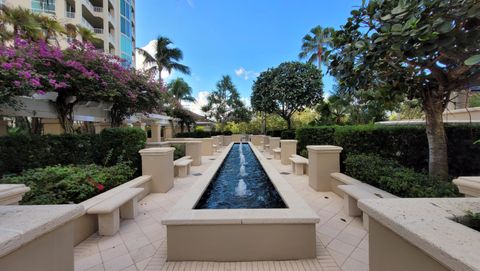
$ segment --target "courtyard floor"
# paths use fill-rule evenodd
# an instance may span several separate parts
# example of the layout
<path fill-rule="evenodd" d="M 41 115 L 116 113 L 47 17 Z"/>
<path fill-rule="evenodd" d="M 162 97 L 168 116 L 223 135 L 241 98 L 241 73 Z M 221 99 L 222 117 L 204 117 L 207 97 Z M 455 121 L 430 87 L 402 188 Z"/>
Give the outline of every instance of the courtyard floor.
<path fill-rule="evenodd" d="M 317 258 L 313 259 L 293 261 L 230 262 L 167 262 L 166 227 L 161 224 L 161 220 L 197 179 L 193 174 L 203 172 L 217 155 L 202 157 L 202 165 L 198 167 L 192 167 L 192 174 L 184 178 L 175 178 L 174 188 L 165 194 L 156 193 L 148 195 L 140 202 L 139 215 L 133 220 L 123 220 L 119 231 L 116 235 L 109 237 L 102 237 L 95 234 L 75 247 L 74 254 L 76 271 L 92 270 L 136 270 L 140 271 L 161 270 L 183 271 L 192 270 L 258 270 L 271 271 L 302 270 L 316 270 L 331 271 L 335 270 L 354 271 L 361 271 L 368 270 L 368 235 L 362 226 L 361 218 L 352 218 L 345 215 L 342 208 L 342 199 L 332 192 L 316 192 L 308 186 L 308 176 L 295 176 L 292 172 L 290 166 L 284 166 L 277 160 L 269 160 L 279 172 L 291 173 L 283 176 L 301 197 L 316 211 L 320 218 L 320 223 L 316 226 L 317 248 Z M 267 158 L 272 158 L 269 154 L 263 152 Z"/>

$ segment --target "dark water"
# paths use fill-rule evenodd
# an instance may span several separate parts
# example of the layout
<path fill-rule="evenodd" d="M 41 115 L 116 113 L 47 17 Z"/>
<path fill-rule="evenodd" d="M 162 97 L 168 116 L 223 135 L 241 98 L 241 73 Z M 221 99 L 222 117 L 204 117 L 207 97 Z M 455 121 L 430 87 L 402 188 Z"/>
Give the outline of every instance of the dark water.
<path fill-rule="evenodd" d="M 245 158 L 244 165 L 244 174 L 242 174 L 240 153 L 240 144 L 234 144 L 232 148 L 194 209 L 227 209 L 250 208 L 286 208 L 285 204 L 263 169 L 263 168 L 248 144 L 242 144 L 242 152 Z"/>

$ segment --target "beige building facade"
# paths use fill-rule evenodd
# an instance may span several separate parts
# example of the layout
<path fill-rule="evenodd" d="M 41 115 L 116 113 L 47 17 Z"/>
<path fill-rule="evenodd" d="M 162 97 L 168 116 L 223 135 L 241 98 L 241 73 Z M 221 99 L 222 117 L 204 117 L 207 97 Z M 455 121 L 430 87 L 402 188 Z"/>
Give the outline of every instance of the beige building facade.
<path fill-rule="evenodd" d="M 101 41 L 95 44 L 98 49 L 111 54 L 116 55 L 127 61 L 124 64 L 130 66 L 135 63 L 135 0 L 0 0 L 0 4 L 6 5 L 10 7 L 20 7 L 30 9 L 35 12 L 53 16 L 63 25 L 71 24 L 76 26 L 79 25 L 91 30 L 95 35 Z M 67 38 L 60 41 L 61 46 L 67 46 Z"/>

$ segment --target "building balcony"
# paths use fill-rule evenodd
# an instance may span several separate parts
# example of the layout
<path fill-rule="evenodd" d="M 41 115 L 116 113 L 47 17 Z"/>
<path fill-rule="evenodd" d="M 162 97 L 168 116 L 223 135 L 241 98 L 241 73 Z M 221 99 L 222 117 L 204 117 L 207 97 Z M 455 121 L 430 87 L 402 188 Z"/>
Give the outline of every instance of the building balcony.
<path fill-rule="evenodd" d="M 103 11 L 103 7 L 99 6 L 96 6 L 92 4 L 89 0 L 83 0 L 82 3 L 88 8 L 90 12 L 95 13 L 102 13 Z"/>
<path fill-rule="evenodd" d="M 102 28 L 92 26 L 85 18 L 82 18 L 82 26 L 86 27 L 87 28 L 96 34 L 102 34 L 104 33 L 104 29 Z"/>
<path fill-rule="evenodd" d="M 75 12 L 67 11 L 66 10 L 65 15 L 67 18 L 73 18 L 71 19 L 75 18 Z"/>

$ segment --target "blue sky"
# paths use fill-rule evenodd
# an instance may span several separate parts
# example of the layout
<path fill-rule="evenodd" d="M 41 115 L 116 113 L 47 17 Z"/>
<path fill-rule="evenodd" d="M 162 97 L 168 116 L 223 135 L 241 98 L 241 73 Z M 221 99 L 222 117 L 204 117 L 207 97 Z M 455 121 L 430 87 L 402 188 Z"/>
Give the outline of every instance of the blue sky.
<path fill-rule="evenodd" d="M 245 0 L 241 1 L 221 0 L 136 0 L 136 29 L 137 47 L 142 47 L 159 35 L 167 36 L 184 52 L 183 63 L 191 68 L 192 72 L 190 76 L 173 73 L 169 79 L 179 76 L 184 78 L 193 89 L 195 96 L 202 92 L 213 90 L 217 81 L 226 73 L 231 76 L 242 97 L 249 98 L 253 81 L 258 73 L 286 61 L 297 60 L 302 38 L 315 25 L 338 27 L 344 23 L 353 7 L 360 4 L 362 0 L 338 0 L 334 1 L 320 0 L 297 1 L 291 0 Z M 331 91 L 332 79 L 324 76 L 325 92 Z"/>

